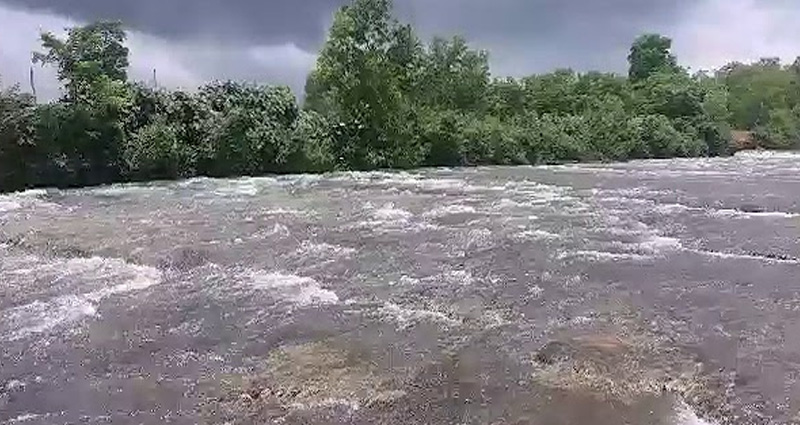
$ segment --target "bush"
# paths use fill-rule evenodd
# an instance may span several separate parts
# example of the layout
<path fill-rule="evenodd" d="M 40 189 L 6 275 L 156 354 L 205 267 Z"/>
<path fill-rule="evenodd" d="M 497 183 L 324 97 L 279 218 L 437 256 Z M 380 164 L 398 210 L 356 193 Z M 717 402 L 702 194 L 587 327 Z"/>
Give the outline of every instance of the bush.
<path fill-rule="evenodd" d="M 589 138 L 589 147 L 591 159 L 608 160 L 622 160 L 630 158 L 639 143 L 636 132 L 629 124 L 629 116 L 624 109 L 624 105 L 620 99 L 614 96 L 607 96 L 595 101 L 584 113 L 587 129 L 591 131 Z"/>
<path fill-rule="evenodd" d="M 636 138 L 639 142 L 631 153 L 631 156 L 635 158 L 666 158 L 674 156 L 683 143 L 684 135 L 675 129 L 670 120 L 666 116 L 657 114 L 634 117 L 630 121 L 631 126 L 637 131 Z"/>
<path fill-rule="evenodd" d="M 287 140 L 291 140 L 292 130 L 299 111 L 295 99 L 288 88 L 282 87 L 261 86 L 230 82 L 209 84 L 201 89 L 199 97 L 209 110 L 209 117 L 203 120 L 201 125 L 202 143 L 208 157 L 208 173 L 215 176 L 254 175 L 270 172 L 277 172 L 283 169 L 290 153 L 286 149 Z"/>
<path fill-rule="evenodd" d="M 592 156 L 589 147 L 590 132 L 585 119 L 578 115 L 559 116 L 546 114 L 538 122 L 538 130 L 540 153 L 540 162 L 547 163 L 559 163 L 585 160 Z"/>
<path fill-rule="evenodd" d="M 462 133 L 467 119 L 461 114 L 454 111 L 430 111 L 423 114 L 422 123 L 421 141 L 426 148 L 426 157 L 423 165 L 432 166 L 455 166 L 464 165 L 465 162 L 462 143 L 464 142 Z"/>
<path fill-rule="evenodd" d="M 128 141 L 125 147 L 123 156 L 125 160 L 125 173 L 127 177 L 135 180 L 158 179 L 170 179 L 194 175 L 195 171 L 196 152 L 180 140 L 180 131 L 177 125 L 171 124 L 162 118 L 139 129 Z"/>
<path fill-rule="evenodd" d="M 294 125 L 289 145 L 284 148 L 287 158 L 285 171 L 294 172 L 317 172 L 330 171 L 336 168 L 337 162 L 333 149 L 333 141 L 328 121 L 320 114 L 313 111 L 302 111 Z"/>
<path fill-rule="evenodd" d="M 763 147 L 771 149 L 790 149 L 800 147 L 800 106 L 793 111 L 785 108 L 770 111 L 768 124 L 762 127 L 757 129 L 756 134 L 760 141 Z"/>
<path fill-rule="evenodd" d="M 35 175 L 35 170 L 30 166 L 40 162 L 39 151 L 35 138 L 34 120 L 35 116 L 34 99 L 30 96 L 19 92 L 18 87 L 15 86 L 7 90 L 0 90 L 0 191 L 19 190 L 29 185 L 36 184 L 38 179 Z"/>

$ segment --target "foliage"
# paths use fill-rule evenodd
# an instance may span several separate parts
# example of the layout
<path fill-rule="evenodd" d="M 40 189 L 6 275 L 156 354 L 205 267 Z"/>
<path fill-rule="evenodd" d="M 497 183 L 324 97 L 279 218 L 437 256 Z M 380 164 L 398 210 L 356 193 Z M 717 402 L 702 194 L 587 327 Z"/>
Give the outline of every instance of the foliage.
<path fill-rule="evenodd" d="M 287 88 L 251 85 L 232 82 L 221 82 L 201 87 L 199 95 L 201 101 L 210 111 L 209 117 L 202 122 L 203 146 L 209 164 L 204 172 L 214 176 L 251 175 L 280 171 L 290 149 L 292 128 L 298 114 L 298 109 L 293 95 Z"/>
<path fill-rule="evenodd" d="M 160 117 L 155 121 L 140 128 L 129 139 L 124 149 L 123 156 L 126 161 L 124 165 L 128 176 L 134 180 L 159 179 L 173 179 L 182 176 L 183 172 L 192 169 L 193 160 L 189 151 L 184 148 L 179 137 L 180 132 L 176 125 L 168 123 L 165 119 Z"/>
<path fill-rule="evenodd" d="M 672 40 L 659 34 L 644 34 L 637 38 L 632 45 L 628 58 L 629 64 L 629 79 L 634 83 L 647 79 L 657 73 L 673 73 L 679 70 L 676 57 L 671 52 Z"/>
<path fill-rule="evenodd" d="M 769 113 L 769 119 L 768 124 L 757 129 L 756 133 L 759 138 L 762 145 L 767 148 L 778 149 L 791 149 L 800 147 L 800 106 L 797 106 L 792 110 L 784 108 L 771 110 Z"/>
<path fill-rule="evenodd" d="M 671 52 L 672 40 L 659 34 L 646 34 L 636 39 L 630 48 L 628 76 L 566 69 L 518 78 L 494 78 L 490 72 L 488 52 L 471 48 L 463 37 L 437 38 L 423 45 L 412 27 L 394 19 L 390 0 L 354 0 L 336 13 L 328 38 L 307 80 L 302 108 L 289 88 L 229 81 L 206 84 L 195 91 L 161 90 L 127 80 L 128 54 L 125 31 L 118 22 L 101 22 L 69 29 L 65 38 L 42 34 L 42 50 L 33 57 L 43 65 L 54 66 L 65 90 L 60 101 L 38 105 L 15 87 L 0 91 L 0 191 L 43 185 L 76 186 L 131 180 L 168 179 L 199 175 L 224 176 L 426 166 L 511 165 L 729 154 L 732 130 L 753 136 L 763 147 L 785 149 L 800 147 L 800 59 L 788 67 L 769 57 L 751 64 L 732 63 L 718 70 L 688 75 Z"/>
<path fill-rule="evenodd" d="M 409 61 L 409 56 L 415 57 L 419 43 L 408 28 L 397 23 L 391 16 L 391 3 L 387 0 L 356 0 L 349 6 L 343 7 L 335 16 L 329 38 L 322 50 L 308 85 L 313 88 L 307 95 L 306 101 L 310 109 L 324 115 L 335 125 L 333 133 L 335 147 L 343 161 L 350 167 L 361 169 L 404 165 L 403 152 L 414 147 L 405 130 L 402 117 L 410 108 L 406 89 L 414 80 L 414 61 Z"/>
<path fill-rule="evenodd" d="M 330 124 L 324 116 L 314 111 L 301 111 L 292 129 L 291 142 L 292 149 L 287 151 L 288 165 L 287 171 L 294 172 L 321 172 L 334 170 L 337 165 L 337 159 L 334 152 L 332 132 Z"/>
<path fill-rule="evenodd" d="M 36 163 L 39 154 L 35 140 L 34 118 L 35 110 L 32 96 L 20 93 L 18 86 L 14 86 L 8 89 L 0 89 L 0 190 L 22 189 L 35 179 L 35 170 L 28 168 L 26 164 Z"/>
<path fill-rule="evenodd" d="M 97 22 L 85 26 L 75 27 L 68 30 L 67 38 L 63 40 L 50 33 L 43 33 L 40 38 L 45 52 L 34 52 L 34 59 L 44 64 L 51 64 L 57 67 L 58 77 L 65 85 L 65 98 L 72 102 L 81 102 L 92 98 L 98 93 L 95 89 L 99 79 L 104 77 L 114 81 L 125 81 L 127 77 L 128 57 L 129 51 L 125 45 L 126 35 L 120 22 Z"/>

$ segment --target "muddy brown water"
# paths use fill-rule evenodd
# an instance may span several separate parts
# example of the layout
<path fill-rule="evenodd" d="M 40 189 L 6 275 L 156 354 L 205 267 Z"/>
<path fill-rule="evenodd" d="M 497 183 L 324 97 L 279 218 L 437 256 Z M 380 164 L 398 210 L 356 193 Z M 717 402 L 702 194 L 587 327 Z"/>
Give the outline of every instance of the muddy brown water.
<path fill-rule="evenodd" d="M 71 191 L 40 190 L 0 196 L 0 424 L 104 423 L 455 424 L 778 424 L 800 421 L 800 156 L 785 154 L 744 154 L 732 158 L 535 167 L 457 169 L 187 181 L 113 186 Z"/>

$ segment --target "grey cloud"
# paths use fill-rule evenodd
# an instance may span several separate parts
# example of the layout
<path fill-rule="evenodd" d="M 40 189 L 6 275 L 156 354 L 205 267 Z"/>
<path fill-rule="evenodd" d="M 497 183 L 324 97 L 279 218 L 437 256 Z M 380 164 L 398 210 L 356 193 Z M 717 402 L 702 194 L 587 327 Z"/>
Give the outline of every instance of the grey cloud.
<path fill-rule="evenodd" d="M 205 38 L 227 40 L 246 40 L 259 43 L 279 43 L 292 42 L 305 46 L 313 45 L 323 38 L 326 22 L 334 10 L 339 7 L 342 0 L 119 0 L 2 0 L 1 2 L 14 7 L 51 13 L 82 21 L 101 19 L 121 20 L 132 29 L 170 39 L 191 39 L 201 35 Z"/>
<path fill-rule="evenodd" d="M 727 59 L 750 59 L 760 51 L 770 55 L 770 46 L 778 45 L 777 54 L 789 57 L 800 43 L 795 23 L 800 13 L 800 5 L 794 0 L 395 0 L 396 11 L 402 20 L 412 22 L 422 37 L 464 35 L 472 45 L 490 50 L 494 75 L 519 76 L 560 67 L 624 71 L 628 46 L 635 36 L 646 31 L 658 31 L 675 37 L 678 56 L 693 65 L 721 65 Z M 241 79 L 290 85 L 299 92 L 323 40 L 334 10 L 348 0 L 0 0 L 0 10 L 14 10 L 16 18 L 0 13 L 0 73 L 23 82 L 29 60 L 28 45 L 35 45 L 36 33 L 33 22 L 38 21 L 45 30 L 57 30 L 66 25 L 102 18 L 120 19 L 129 26 L 134 78 L 148 78 L 154 68 L 159 69 L 159 80 L 169 85 L 191 87 L 212 79 Z M 31 20 L 24 29 L 19 29 L 19 15 Z M 733 22 L 747 31 L 731 31 Z"/>
<path fill-rule="evenodd" d="M 639 33 L 647 29 L 667 29 L 694 0 L 395 0 L 395 6 L 402 19 L 413 22 L 423 36 L 463 34 L 477 46 L 490 49 L 496 73 L 517 75 L 569 64 L 578 69 L 593 67 L 619 69 L 625 60 L 624 47 Z M 172 40 L 202 39 L 242 46 L 265 45 L 292 43 L 310 52 L 315 52 L 324 40 L 324 33 L 335 9 L 348 0 L 0 0 L 15 7 L 47 11 L 82 21 L 103 18 L 120 19 L 135 30 Z"/>
<path fill-rule="evenodd" d="M 133 29 L 167 38 L 191 38 L 199 35 L 226 39 L 243 40 L 257 44 L 291 42 L 306 48 L 318 45 L 324 38 L 325 27 L 335 9 L 348 1 L 341 0 L 52 0 L 1 0 L 9 5 L 34 10 L 42 10 L 84 21 L 102 18 L 122 19 Z M 419 25 L 424 33 L 464 33 L 471 38 L 490 41 L 551 39 L 555 36 L 575 31 L 589 31 L 602 38 L 645 24 L 671 22 L 682 9 L 697 2 L 690 0 L 396 0 L 396 6 L 399 12 Z"/>

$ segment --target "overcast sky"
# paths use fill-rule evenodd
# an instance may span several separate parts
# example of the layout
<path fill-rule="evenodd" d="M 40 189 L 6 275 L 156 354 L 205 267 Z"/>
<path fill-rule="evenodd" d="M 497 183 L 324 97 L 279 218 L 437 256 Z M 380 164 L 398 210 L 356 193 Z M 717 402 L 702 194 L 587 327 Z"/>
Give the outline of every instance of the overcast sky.
<path fill-rule="evenodd" d="M 395 0 L 399 16 L 414 23 L 422 36 L 463 34 L 475 47 L 490 49 L 493 74 L 518 76 L 564 67 L 624 72 L 628 45 L 641 32 L 660 32 L 672 37 L 680 62 L 695 69 L 719 66 L 731 60 L 749 61 L 764 56 L 778 56 L 790 62 L 800 53 L 800 1 L 794 0 Z M 334 10 L 346 0 L 0 0 L 0 78 L 5 86 L 21 81 L 27 89 L 31 52 L 38 47 L 38 33 L 42 30 L 61 32 L 63 28 L 100 18 L 120 19 L 128 25 L 133 79 L 152 80 L 152 68 L 157 68 L 159 84 L 189 89 L 212 79 L 240 79 L 288 85 L 299 91 L 323 41 Z M 37 69 L 37 86 L 42 97 L 54 97 L 59 93 L 51 70 Z"/>

